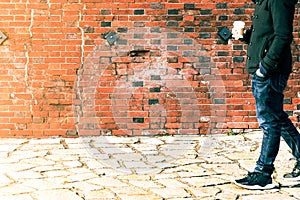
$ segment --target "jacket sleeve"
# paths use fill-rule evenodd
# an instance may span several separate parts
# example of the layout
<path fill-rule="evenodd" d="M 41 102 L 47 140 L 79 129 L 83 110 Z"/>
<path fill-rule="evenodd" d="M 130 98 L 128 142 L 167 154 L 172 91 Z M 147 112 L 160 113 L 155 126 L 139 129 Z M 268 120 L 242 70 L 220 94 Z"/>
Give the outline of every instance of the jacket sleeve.
<path fill-rule="evenodd" d="M 269 49 L 262 61 L 262 65 L 261 70 L 264 75 L 277 69 L 279 61 L 283 53 L 291 43 L 293 39 L 293 23 L 295 7 L 295 1 L 289 0 L 269 0 L 268 4 L 268 8 L 271 13 L 273 22 L 274 36 L 273 40 Z"/>

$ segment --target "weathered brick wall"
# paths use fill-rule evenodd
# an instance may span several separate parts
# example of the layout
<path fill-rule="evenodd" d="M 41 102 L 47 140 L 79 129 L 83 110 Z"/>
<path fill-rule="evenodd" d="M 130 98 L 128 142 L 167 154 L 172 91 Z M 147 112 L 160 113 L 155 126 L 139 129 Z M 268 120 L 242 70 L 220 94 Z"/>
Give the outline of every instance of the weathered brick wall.
<path fill-rule="evenodd" d="M 245 72 L 244 61 L 247 47 L 238 41 L 229 42 L 223 41 L 218 35 L 218 30 L 225 25 L 231 29 L 234 20 L 244 20 L 249 27 L 253 6 L 253 2 L 236 0 L 229 2 L 222 0 L 211 1 L 205 0 L 192 1 L 187 0 L 29 0 L 0 0 L 0 30 L 9 37 L 0 47 L 0 137 L 24 136 L 29 137 L 64 136 L 114 134 L 144 135 L 149 134 L 194 134 L 258 128 L 256 120 L 254 102 L 251 92 L 250 76 Z M 293 51 L 295 64 L 286 93 L 285 108 L 294 122 L 298 123 L 298 109 L 300 110 L 299 66 L 300 56 L 299 49 L 300 11 L 298 3 L 295 20 Z"/>

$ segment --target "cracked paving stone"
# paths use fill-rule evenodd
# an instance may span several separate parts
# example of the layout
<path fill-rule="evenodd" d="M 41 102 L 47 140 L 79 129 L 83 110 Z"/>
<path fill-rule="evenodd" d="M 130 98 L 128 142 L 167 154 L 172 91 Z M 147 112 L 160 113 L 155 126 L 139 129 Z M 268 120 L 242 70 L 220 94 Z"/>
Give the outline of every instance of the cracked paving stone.
<path fill-rule="evenodd" d="M 126 168 L 151 168 L 151 166 L 148 166 L 145 162 L 141 162 L 133 161 L 129 162 L 125 161 L 127 162 L 123 162 Z"/>
<path fill-rule="evenodd" d="M 81 162 L 77 161 L 69 161 L 67 162 L 63 162 L 63 164 L 65 167 L 72 168 L 81 167 L 83 164 Z"/>
<path fill-rule="evenodd" d="M 45 159 L 57 162 L 63 161 L 67 161 L 78 160 L 78 156 L 76 155 L 77 156 L 73 155 L 48 155 L 44 157 Z"/>
<path fill-rule="evenodd" d="M 113 192 L 118 196 L 123 195 L 146 195 L 150 193 L 146 190 L 140 187 L 136 187 L 128 185 L 125 187 L 110 187 L 109 189 Z"/>
<path fill-rule="evenodd" d="M 148 199 L 155 200 L 161 200 L 161 197 L 156 196 L 152 195 L 132 195 L 126 194 L 122 194 L 118 196 L 123 200 L 144 200 Z"/>
<path fill-rule="evenodd" d="M 14 181 L 9 178 L 3 174 L 0 174 L 0 187 L 6 186 L 13 183 Z"/>
<path fill-rule="evenodd" d="M 48 151 L 42 150 L 44 151 L 35 151 L 37 152 L 26 150 L 28 151 L 15 151 L 11 153 L 9 157 L 16 159 L 23 160 L 33 158 L 39 157 L 43 157 L 47 155 Z"/>
<path fill-rule="evenodd" d="M 40 151 L 52 149 L 64 149 L 63 145 L 59 144 L 29 144 L 31 145 L 27 144 L 29 145 L 25 145 L 20 148 L 21 151 Z"/>
<path fill-rule="evenodd" d="M 132 170 L 124 168 L 119 168 L 115 169 L 109 168 L 104 168 L 102 169 L 95 169 L 92 171 L 96 174 L 101 175 L 105 175 L 109 177 L 116 177 L 124 175 L 133 174 Z"/>
<path fill-rule="evenodd" d="M 190 195 L 184 188 L 180 188 L 172 187 L 171 186 L 167 188 L 150 188 L 150 191 L 156 194 L 157 194 L 162 197 L 167 199 L 176 198 L 186 198 L 191 197 L 191 193 Z"/>
<path fill-rule="evenodd" d="M 52 149 L 51 148 L 50 153 L 53 155 L 69 156 L 71 155 L 75 156 L 73 155 L 87 156 L 89 155 L 88 151 L 85 149 L 60 149 L 62 150 L 57 149 L 59 150 L 55 149 L 54 150 Z"/>
<path fill-rule="evenodd" d="M 157 174 L 153 175 L 153 180 L 166 179 L 177 178 L 177 175 L 172 173 L 167 173 L 163 172 L 165 173 Z"/>
<path fill-rule="evenodd" d="M 123 167 L 121 166 L 119 160 L 112 158 L 108 159 L 98 160 L 100 164 L 104 166 L 102 167 L 108 167 L 114 169 L 119 169 Z"/>
<path fill-rule="evenodd" d="M 14 172 L 18 172 L 22 171 L 29 170 L 35 167 L 35 165 L 34 164 L 18 163 L 12 164 L 14 163 L 9 163 L 11 164 L 0 164 L 1 173 Z"/>
<path fill-rule="evenodd" d="M 4 153 L 12 152 L 18 148 L 20 146 L 17 144 L 0 144 L 0 152 L 6 152 Z"/>
<path fill-rule="evenodd" d="M 107 154 L 119 154 L 130 153 L 134 153 L 134 151 L 130 148 L 101 148 L 102 151 Z"/>
<path fill-rule="evenodd" d="M 194 196 L 198 199 L 206 197 L 213 197 L 217 195 L 217 194 L 221 192 L 221 190 L 215 187 L 191 187 L 187 189 L 194 195 L 192 196 Z"/>
<path fill-rule="evenodd" d="M 135 149 L 141 152 L 156 151 L 157 151 L 157 146 L 150 144 L 132 144 L 131 146 Z"/>
<path fill-rule="evenodd" d="M 98 178 L 98 176 L 96 174 L 92 173 L 81 173 L 77 174 L 71 174 L 66 177 L 66 178 L 68 181 L 69 182 L 75 182 L 88 180 Z"/>
<path fill-rule="evenodd" d="M 22 195 L 6 196 L 1 196 L 0 194 L 0 199 L 3 200 L 35 200 L 30 196 L 32 195 L 26 194 L 22 194 Z"/>
<path fill-rule="evenodd" d="M 149 180 L 133 180 L 128 182 L 129 184 L 137 187 L 150 188 L 162 188 L 163 186 L 156 183 L 156 182 Z"/>
<path fill-rule="evenodd" d="M 223 180 L 225 179 L 220 178 L 220 176 L 213 175 L 213 176 L 198 177 L 184 178 L 181 179 L 182 181 L 187 183 L 192 186 L 197 187 L 203 187 L 219 185 L 223 184 L 227 184 L 230 182 L 227 180 Z"/>
<path fill-rule="evenodd" d="M 228 156 L 229 159 L 236 160 L 257 160 L 258 156 L 259 158 L 259 153 L 257 152 L 253 152 L 246 151 L 242 152 L 238 152 L 230 153 Z"/>
<path fill-rule="evenodd" d="M 260 190 L 247 190 L 237 186 L 236 185 L 232 183 L 232 184 L 219 185 L 215 187 L 219 188 L 221 191 L 225 191 L 229 193 L 233 193 L 239 195 L 259 195 L 264 193 L 264 191 Z"/>
<path fill-rule="evenodd" d="M 61 140 L 60 138 L 44 138 L 42 139 L 34 139 L 28 140 L 28 145 L 41 145 L 56 144 L 60 144 Z"/>
<path fill-rule="evenodd" d="M 110 191 L 111 190 L 105 189 L 96 189 L 98 190 L 93 190 L 85 192 L 85 200 L 95 200 L 114 199 L 116 198 L 115 194 Z"/>
<path fill-rule="evenodd" d="M 223 156 L 213 155 L 208 157 L 203 157 L 204 160 L 208 163 L 214 164 L 223 163 L 221 164 L 229 163 L 233 163 L 233 161 Z"/>
<path fill-rule="evenodd" d="M 59 170 L 54 169 L 52 170 L 50 170 L 43 172 L 43 175 L 46 177 L 65 177 L 71 175 L 71 172 L 67 171 L 68 170 L 58 169 Z"/>
<path fill-rule="evenodd" d="M 225 200 L 230 199 L 238 199 L 238 195 L 234 193 L 229 193 L 225 191 L 224 190 L 223 192 L 216 194 L 215 198 L 218 199 L 227 199 Z"/>
<path fill-rule="evenodd" d="M 184 188 L 188 186 L 188 185 L 185 184 L 175 179 L 160 179 L 162 180 L 157 180 L 156 182 L 166 187 L 170 186 L 178 188 Z"/>
<path fill-rule="evenodd" d="M 22 182 L 22 185 L 26 186 L 31 187 L 37 190 L 46 190 L 57 189 L 61 189 L 66 188 L 66 186 L 60 183 L 56 182 L 49 181 L 48 179 L 34 179 L 30 180 L 27 180 Z"/>
<path fill-rule="evenodd" d="M 298 199 L 300 199 L 300 191 L 299 193 L 300 189 L 299 190 L 300 186 L 300 182 L 298 180 L 297 184 L 298 183 L 297 187 L 293 188 L 294 187 L 288 188 L 290 187 L 284 188 L 281 189 L 281 190 L 286 193 L 289 194 L 294 197 Z"/>
<path fill-rule="evenodd" d="M 252 199 L 259 200 L 297 200 L 297 198 L 292 197 L 286 194 L 275 193 L 273 194 L 269 194 L 257 195 L 253 195 L 243 196 L 239 198 L 242 200 L 254 200 Z"/>
<path fill-rule="evenodd" d="M 125 189 L 128 185 L 127 184 L 120 181 L 112 177 L 97 177 L 99 178 L 94 178 L 87 181 L 89 183 L 101 186 L 108 187 L 125 187 Z"/>
<path fill-rule="evenodd" d="M 77 189 L 84 192 L 85 193 L 89 191 L 95 190 L 99 190 L 104 188 L 103 187 L 98 185 L 92 184 L 87 181 L 79 181 L 81 182 L 76 182 L 66 183 L 65 186 L 69 187 L 67 188 L 72 188 Z"/>
<path fill-rule="evenodd" d="M 126 161 L 140 161 L 144 158 L 140 155 L 135 153 L 129 153 L 127 154 L 115 154 L 111 155 L 117 160 Z"/>
<path fill-rule="evenodd" d="M 129 175 L 124 175 L 118 176 L 118 179 L 123 180 L 129 180 L 127 181 L 136 180 L 150 180 L 151 178 L 151 176 L 149 175 L 143 175 L 131 174 Z"/>
<path fill-rule="evenodd" d="M 24 185 L 14 183 L 14 184 L 9 185 L 5 187 L 0 188 L 0 194 L 4 196 L 14 195 L 18 195 L 23 194 L 34 192 L 35 190 L 34 188 L 26 186 L 22 186 Z"/>
<path fill-rule="evenodd" d="M 240 167 L 240 171 L 241 173 L 245 170 L 251 172 L 249 171 L 253 171 L 255 166 L 256 160 L 239 160 L 238 162 Z M 244 174 L 246 174 L 245 172 Z"/>
<path fill-rule="evenodd" d="M 34 193 L 34 196 L 39 200 L 74 200 L 84 200 L 74 192 L 70 190 L 62 189 L 58 189 L 60 190 L 48 190 L 38 191 Z"/>
<path fill-rule="evenodd" d="M 40 173 L 32 171 L 33 170 L 25 170 L 27 171 L 13 172 L 7 172 L 7 175 L 10 177 L 15 180 L 26 179 L 34 179 L 43 178 L 43 177 Z"/>
<path fill-rule="evenodd" d="M 241 175 L 240 172 L 239 166 L 235 164 L 201 164 L 204 168 L 209 169 L 215 172 L 216 173 L 224 175 L 224 177 L 232 177 L 232 176 L 236 177 Z"/>
<path fill-rule="evenodd" d="M 18 163 L 22 164 L 24 163 L 25 164 L 31 164 L 37 166 L 49 166 L 53 165 L 51 166 L 55 165 L 55 162 L 53 161 L 42 158 L 33 158 L 29 159 L 22 160 Z"/>

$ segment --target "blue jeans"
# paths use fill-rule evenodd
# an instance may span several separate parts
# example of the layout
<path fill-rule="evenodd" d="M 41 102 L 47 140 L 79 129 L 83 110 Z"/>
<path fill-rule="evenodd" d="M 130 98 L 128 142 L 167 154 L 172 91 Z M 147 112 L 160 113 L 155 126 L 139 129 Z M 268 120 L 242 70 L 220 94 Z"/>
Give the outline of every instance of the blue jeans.
<path fill-rule="evenodd" d="M 263 137 L 260 156 L 256 164 L 255 170 L 270 175 L 274 172 L 274 162 L 279 150 L 281 135 L 285 141 L 291 149 L 294 157 L 300 162 L 300 154 L 299 150 L 300 144 L 300 135 L 299 133 L 283 109 L 284 91 L 290 74 L 275 74 L 268 77 L 262 78 L 254 74 L 252 78 L 252 91 L 256 101 L 256 110 L 258 122 L 260 126 L 263 131 Z"/>

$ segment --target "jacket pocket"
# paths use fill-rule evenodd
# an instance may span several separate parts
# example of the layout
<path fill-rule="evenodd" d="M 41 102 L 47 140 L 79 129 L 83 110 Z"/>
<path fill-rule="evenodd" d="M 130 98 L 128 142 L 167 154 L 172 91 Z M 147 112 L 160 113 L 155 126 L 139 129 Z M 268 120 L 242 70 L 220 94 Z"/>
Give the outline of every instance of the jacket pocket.
<path fill-rule="evenodd" d="M 262 47 L 260 51 L 260 59 L 263 59 L 266 55 L 268 52 L 271 45 L 273 41 L 273 37 L 274 39 L 273 35 L 272 37 L 265 38 L 263 39 L 263 43 Z"/>

